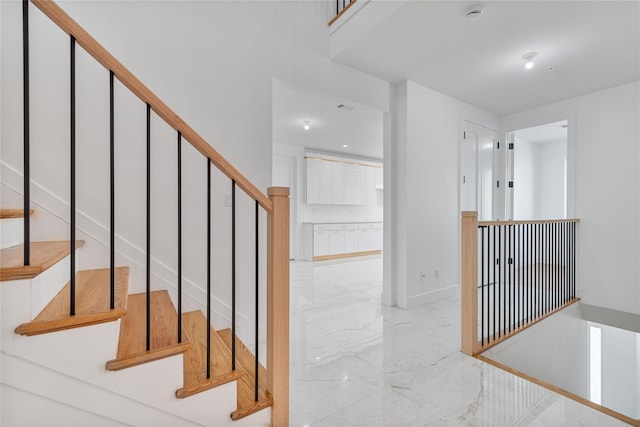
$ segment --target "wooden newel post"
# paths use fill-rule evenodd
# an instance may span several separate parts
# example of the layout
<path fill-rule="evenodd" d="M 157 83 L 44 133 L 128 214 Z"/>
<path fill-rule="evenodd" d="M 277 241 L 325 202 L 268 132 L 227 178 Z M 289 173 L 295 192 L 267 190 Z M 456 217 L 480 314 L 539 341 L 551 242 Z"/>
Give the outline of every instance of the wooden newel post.
<path fill-rule="evenodd" d="M 272 416 L 272 427 L 289 427 L 289 272 L 289 188 L 283 187 L 270 187 L 266 193 L 273 204 L 273 211 L 268 214 L 268 227 L 267 234 L 268 244 L 267 267 L 267 387 L 273 398 Z"/>
<path fill-rule="evenodd" d="M 477 353 L 478 349 L 478 320 L 477 316 L 478 310 L 477 300 L 478 260 L 478 227 L 477 212 L 471 211 L 462 211 L 461 230 L 461 340 L 462 352 L 469 355 L 473 355 Z"/>

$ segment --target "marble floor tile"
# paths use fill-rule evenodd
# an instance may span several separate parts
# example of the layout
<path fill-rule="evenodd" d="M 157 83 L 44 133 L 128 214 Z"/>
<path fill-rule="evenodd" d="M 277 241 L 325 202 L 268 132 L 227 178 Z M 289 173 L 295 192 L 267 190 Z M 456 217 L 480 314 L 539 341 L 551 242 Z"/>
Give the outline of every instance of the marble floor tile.
<path fill-rule="evenodd" d="M 626 424 L 511 374 L 460 353 L 460 297 L 444 298 L 410 310 L 381 306 L 382 282 L 382 257 L 376 256 L 346 260 L 317 262 L 291 262 L 291 409 L 290 426 L 295 427 L 332 427 L 495 426 L 622 426 Z"/>

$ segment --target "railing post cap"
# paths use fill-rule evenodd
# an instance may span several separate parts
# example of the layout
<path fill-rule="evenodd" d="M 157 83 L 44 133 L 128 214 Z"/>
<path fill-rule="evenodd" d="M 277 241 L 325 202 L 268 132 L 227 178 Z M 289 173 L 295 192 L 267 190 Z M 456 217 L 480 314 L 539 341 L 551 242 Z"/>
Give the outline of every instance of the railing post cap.
<path fill-rule="evenodd" d="M 461 213 L 462 217 L 477 217 L 477 211 L 462 211 Z"/>
<path fill-rule="evenodd" d="M 267 190 L 267 195 L 270 197 L 279 196 L 283 197 L 287 197 L 290 195 L 290 191 L 289 187 L 269 187 Z"/>

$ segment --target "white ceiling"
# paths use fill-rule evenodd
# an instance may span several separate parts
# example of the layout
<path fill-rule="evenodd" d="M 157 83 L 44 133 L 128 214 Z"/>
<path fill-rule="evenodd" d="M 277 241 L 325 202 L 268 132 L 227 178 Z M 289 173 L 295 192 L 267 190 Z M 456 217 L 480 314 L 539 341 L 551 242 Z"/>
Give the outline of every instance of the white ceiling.
<path fill-rule="evenodd" d="M 533 143 L 567 142 L 567 120 L 531 127 L 515 131 L 516 138 Z"/>
<path fill-rule="evenodd" d="M 499 115 L 505 115 L 637 80 L 640 76 L 640 1 L 483 1 L 484 13 L 480 18 L 465 19 L 464 12 L 474 1 L 409 1 L 337 55 L 335 60 L 392 82 L 408 79 Z M 524 70 L 522 56 L 531 51 L 537 52 L 536 65 L 531 71 Z"/>
<path fill-rule="evenodd" d="M 291 145 L 328 152 L 375 159 L 383 159 L 383 134 L 382 111 L 322 94 L 314 93 L 282 84 L 275 84 L 273 95 L 273 143 Z M 341 103 L 355 108 L 350 111 L 337 108 Z M 304 130 L 304 121 L 309 121 L 310 130 Z M 344 148 L 345 143 L 348 147 Z"/>

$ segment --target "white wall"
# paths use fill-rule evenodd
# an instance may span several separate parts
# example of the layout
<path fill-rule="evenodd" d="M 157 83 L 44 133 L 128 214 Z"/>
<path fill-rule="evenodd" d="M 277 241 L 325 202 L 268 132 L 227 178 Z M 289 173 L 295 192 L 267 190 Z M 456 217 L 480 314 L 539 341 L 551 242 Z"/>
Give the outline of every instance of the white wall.
<path fill-rule="evenodd" d="M 264 192 L 271 183 L 272 87 L 275 78 L 388 111 L 388 83 L 328 60 L 329 37 L 326 25 L 328 2 L 288 2 L 272 1 L 250 2 L 165 2 L 60 2 L 60 5 L 225 157 Z M 64 201 L 68 201 L 69 140 L 69 117 L 68 38 L 34 7 L 30 7 L 32 67 L 32 181 Z M 78 207 L 85 216 L 101 226 L 108 226 L 108 74 L 78 47 L 78 130 Z M 145 106 L 116 82 L 116 229 L 119 237 L 140 250 L 145 247 Z M 177 197 L 176 134 L 152 114 L 152 258 L 174 272 L 177 268 Z M 21 2 L 1 2 L 1 38 L 2 166 L 22 171 Z M 206 273 L 205 265 L 206 161 L 185 142 L 183 150 L 183 273 L 188 280 L 204 288 Z M 213 287 L 223 300 L 230 298 L 230 208 L 224 203 L 232 184 L 220 174 L 213 172 L 214 241 Z M 238 253 L 252 253 L 253 203 L 238 190 Z M 239 310 L 252 312 L 253 292 L 239 294 Z M 253 281 L 251 269 L 238 268 L 238 286 Z M 261 228 L 267 229 L 263 214 Z"/>
<path fill-rule="evenodd" d="M 391 253 L 395 265 L 396 303 L 402 307 L 410 307 L 422 304 L 435 297 L 439 291 L 453 290 L 453 286 L 459 283 L 459 156 L 463 121 L 467 120 L 490 129 L 498 129 L 498 117 L 410 81 L 397 85 L 397 122 L 396 141 L 392 149 L 395 179 L 391 184 L 396 212 L 395 219 L 397 251 Z M 425 280 L 420 277 L 423 271 L 426 276 Z"/>
<path fill-rule="evenodd" d="M 503 128 L 513 130 L 569 117 L 568 178 L 568 216 L 580 218 L 578 237 L 578 273 L 577 288 L 578 296 L 586 303 L 634 313 L 640 313 L 640 176 L 639 172 L 640 152 L 640 81 L 515 114 L 503 117 Z"/>

